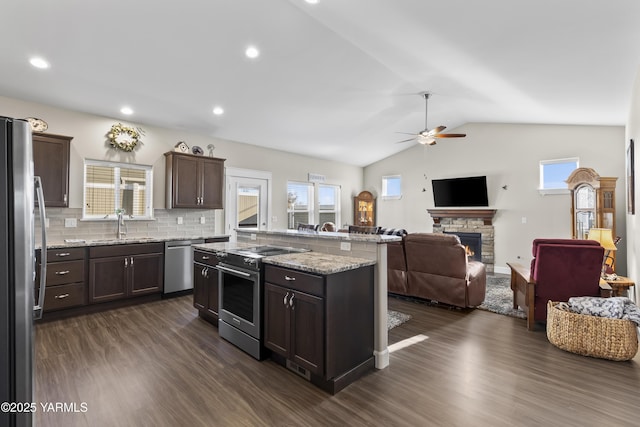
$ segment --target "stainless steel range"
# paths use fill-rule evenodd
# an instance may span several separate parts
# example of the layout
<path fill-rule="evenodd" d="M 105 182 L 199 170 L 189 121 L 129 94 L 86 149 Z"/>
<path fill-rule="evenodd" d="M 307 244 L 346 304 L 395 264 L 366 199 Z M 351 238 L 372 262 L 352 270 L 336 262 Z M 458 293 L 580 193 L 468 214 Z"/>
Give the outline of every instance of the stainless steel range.
<path fill-rule="evenodd" d="M 305 249 L 264 245 L 240 249 L 230 250 L 215 253 L 219 261 L 217 265 L 219 280 L 219 335 L 260 361 L 267 356 L 267 352 L 262 343 L 263 334 L 262 319 L 263 295 L 264 294 L 262 277 L 263 265 L 262 259 L 269 256 L 309 251 Z"/>

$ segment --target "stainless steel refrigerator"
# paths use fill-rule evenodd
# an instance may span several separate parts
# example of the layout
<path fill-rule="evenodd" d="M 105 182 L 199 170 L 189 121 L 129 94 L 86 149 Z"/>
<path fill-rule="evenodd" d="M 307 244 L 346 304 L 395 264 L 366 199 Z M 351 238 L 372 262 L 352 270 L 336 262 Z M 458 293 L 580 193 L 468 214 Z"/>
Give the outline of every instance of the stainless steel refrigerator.
<path fill-rule="evenodd" d="M 34 174 L 31 129 L 28 123 L 23 120 L 0 117 L 0 370 L 0 405 L 0 426 L 31 426 L 33 422 L 37 403 L 34 399 L 34 320 L 41 317 L 44 298 L 44 283 L 46 276 L 46 250 L 42 250 L 41 284 L 35 285 L 35 247 L 36 243 L 35 228 L 35 197 L 38 199 L 39 218 L 42 222 L 40 244 L 46 249 L 44 200 L 39 179 Z"/>

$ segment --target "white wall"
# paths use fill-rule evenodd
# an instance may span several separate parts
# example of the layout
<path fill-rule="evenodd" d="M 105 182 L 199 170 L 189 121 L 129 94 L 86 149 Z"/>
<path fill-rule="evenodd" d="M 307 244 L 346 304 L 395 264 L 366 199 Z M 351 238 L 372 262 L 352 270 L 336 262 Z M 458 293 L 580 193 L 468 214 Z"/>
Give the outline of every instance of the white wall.
<path fill-rule="evenodd" d="M 289 153 L 182 131 L 172 130 L 62 109 L 0 96 L 0 115 L 19 118 L 36 117 L 45 120 L 49 126 L 47 133 L 73 136 L 70 155 L 70 208 L 81 208 L 83 201 L 83 159 L 86 158 L 153 165 L 154 181 L 154 208 L 165 208 L 165 152 L 173 150 L 176 143 L 183 140 L 191 147 L 197 144 L 207 152 L 206 145 L 215 144 L 214 156 L 227 159 L 224 166 L 269 171 L 273 173 L 273 184 L 272 215 L 278 219 L 271 226 L 277 229 L 286 229 L 286 180 L 307 181 L 309 172 L 325 175 L 327 184 L 339 184 L 343 187 L 341 201 L 343 212 L 342 223 L 352 221 L 353 211 L 352 198 L 362 190 L 362 168 L 335 161 L 322 160 Z M 108 144 L 106 136 L 112 125 L 118 122 L 135 127 L 140 126 L 145 132 L 141 146 L 131 153 L 115 150 Z M 224 216 L 220 214 L 216 217 L 221 220 Z"/>
<path fill-rule="evenodd" d="M 496 272 L 507 272 L 506 262 L 519 260 L 526 265 L 531 261 L 531 241 L 538 237 L 571 238 L 570 194 L 541 196 L 537 190 L 539 181 L 539 160 L 579 157 L 581 167 L 591 167 L 602 176 L 618 176 L 616 191 L 617 235 L 625 236 L 625 186 L 624 127 L 504 124 L 468 124 L 454 130 L 467 134 L 467 138 L 442 140 L 433 146 L 415 145 L 400 153 L 366 167 L 364 173 L 364 188 L 379 196 L 381 191 L 381 177 L 385 175 L 402 174 L 403 196 L 401 200 L 382 201 L 378 198 L 378 225 L 405 228 L 410 232 L 431 232 L 433 223 L 426 209 L 434 207 L 431 186 L 431 179 L 486 175 L 490 208 L 498 209 L 494 219 Z M 625 247 L 627 238 L 622 240 L 618 253 L 617 271 L 624 275 L 626 255 Z M 527 223 L 521 223 L 524 216 Z"/>
<path fill-rule="evenodd" d="M 638 264 L 640 257 L 640 247 L 637 242 L 640 242 L 640 193 L 639 189 L 640 185 L 639 177 L 640 177 L 639 163 L 635 159 L 639 157 L 640 143 L 640 70 L 639 68 L 632 92 L 631 102 L 626 130 L 626 135 L 624 151 L 625 153 L 631 139 L 634 139 L 635 160 L 634 158 L 636 180 L 635 178 L 635 215 L 627 215 L 627 232 L 626 236 L 627 244 L 627 264 L 628 276 L 637 283 L 640 278 L 640 274 Z M 640 301 L 640 286 L 634 286 L 635 301 Z"/>

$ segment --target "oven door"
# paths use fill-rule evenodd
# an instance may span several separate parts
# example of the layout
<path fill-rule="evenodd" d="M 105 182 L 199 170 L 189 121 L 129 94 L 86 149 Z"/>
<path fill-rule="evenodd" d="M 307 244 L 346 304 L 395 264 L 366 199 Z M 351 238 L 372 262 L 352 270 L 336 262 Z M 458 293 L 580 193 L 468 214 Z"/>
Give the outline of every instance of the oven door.
<path fill-rule="evenodd" d="M 258 271 L 254 271 L 221 262 L 216 266 L 219 276 L 219 319 L 257 339 L 260 339 L 260 275 Z"/>

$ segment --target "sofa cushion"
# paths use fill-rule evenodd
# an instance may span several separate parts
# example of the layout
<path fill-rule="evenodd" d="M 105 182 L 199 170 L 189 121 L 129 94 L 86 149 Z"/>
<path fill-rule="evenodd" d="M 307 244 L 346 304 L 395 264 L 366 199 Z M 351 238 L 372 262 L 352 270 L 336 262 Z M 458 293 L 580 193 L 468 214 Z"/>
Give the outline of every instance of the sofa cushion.
<path fill-rule="evenodd" d="M 405 248 L 407 263 L 407 270 L 411 271 L 422 272 L 461 279 L 466 279 L 467 271 L 467 258 L 465 248 L 460 244 L 460 240 L 456 235 L 435 233 L 413 233 L 405 236 Z"/>

